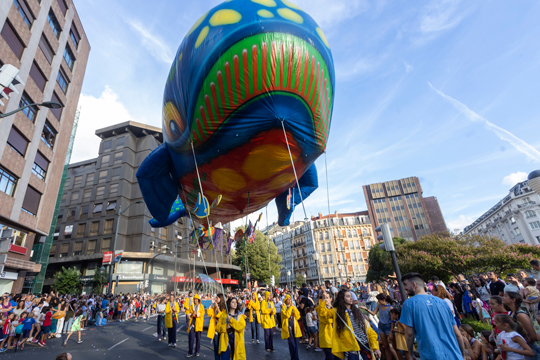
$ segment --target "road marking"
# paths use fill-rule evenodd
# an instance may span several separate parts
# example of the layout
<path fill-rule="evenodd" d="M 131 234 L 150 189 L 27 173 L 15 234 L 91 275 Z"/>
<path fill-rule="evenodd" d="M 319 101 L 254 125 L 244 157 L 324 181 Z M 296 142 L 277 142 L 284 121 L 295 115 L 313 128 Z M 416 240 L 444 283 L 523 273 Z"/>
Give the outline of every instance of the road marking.
<path fill-rule="evenodd" d="M 158 334 L 156 333 L 153 334 L 154 337 L 158 337 Z"/>
<path fill-rule="evenodd" d="M 110 350 L 124 342 L 128 340 L 130 338 L 127 338 L 114 345 L 110 348 L 107 350 Z"/>
<path fill-rule="evenodd" d="M 155 326 L 152 326 L 148 327 L 142 330 L 143 331 L 145 331 L 149 329 L 154 327 Z"/>

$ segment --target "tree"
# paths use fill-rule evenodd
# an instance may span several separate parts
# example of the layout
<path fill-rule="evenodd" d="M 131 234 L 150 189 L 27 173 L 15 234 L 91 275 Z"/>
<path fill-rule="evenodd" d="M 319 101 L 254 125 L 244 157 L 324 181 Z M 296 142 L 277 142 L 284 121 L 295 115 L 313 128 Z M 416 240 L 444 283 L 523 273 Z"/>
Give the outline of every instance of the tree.
<path fill-rule="evenodd" d="M 369 267 L 366 277 L 366 281 L 370 282 L 374 280 L 379 280 L 389 275 L 393 274 L 394 270 L 391 263 L 391 259 L 390 254 L 386 251 L 380 248 L 377 242 L 370 250 L 368 257 L 368 261 Z M 398 237 L 393 237 L 394 246 L 397 247 L 408 240 Z"/>
<path fill-rule="evenodd" d="M 277 253 L 277 248 L 273 241 L 259 231 L 255 230 L 256 237 L 254 243 L 246 242 L 245 247 L 247 258 L 247 272 L 245 262 L 242 270 L 251 274 L 251 280 L 255 280 L 259 282 L 270 284 L 271 275 L 274 275 L 275 279 L 279 282 L 281 264 L 280 266 L 281 258 Z M 235 243 L 234 253 L 232 253 L 232 260 L 233 264 L 242 267 L 244 259 L 244 243 L 243 241 Z M 240 273 L 238 272 L 236 277 L 240 278 Z M 270 258 L 270 271 L 269 268 L 269 256 Z"/>
<path fill-rule="evenodd" d="M 301 287 L 303 283 L 307 282 L 302 274 L 298 274 L 295 279 L 295 284 L 297 287 Z"/>
<path fill-rule="evenodd" d="M 103 292 L 103 288 L 104 284 L 106 284 L 108 280 L 104 273 L 99 269 L 97 269 L 94 274 L 93 281 L 94 286 L 92 291 L 96 294 L 102 294 Z"/>
<path fill-rule="evenodd" d="M 56 274 L 52 287 L 57 293 L 62 294 L 74 294 L 79 295 L 82 289 L 82 282 L 80 281 L 81 273 L 77 269 L 73 268 L 68 268 L 62 267 L 62 271 Z"/>

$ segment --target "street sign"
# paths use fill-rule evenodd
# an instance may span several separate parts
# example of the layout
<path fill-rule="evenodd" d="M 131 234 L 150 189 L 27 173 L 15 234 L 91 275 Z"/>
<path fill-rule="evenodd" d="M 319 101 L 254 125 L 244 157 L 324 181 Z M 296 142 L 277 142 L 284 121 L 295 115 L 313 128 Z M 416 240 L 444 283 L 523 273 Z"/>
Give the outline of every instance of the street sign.
<path fill-rule="evenodd" d="M 245 274 L 245 272 L 242 276 L 245 280 L 247 274 L 247 276 L 248 281 L 251 277 L 251 274 L 249 273 Z"/>
<path fill-rule="evenodd" d="M 109 265 L 111 263 L 112 259 L 112 251 L 107 251 L 103 253 L 103 257 L 102 262 L 104 265 Z"/>

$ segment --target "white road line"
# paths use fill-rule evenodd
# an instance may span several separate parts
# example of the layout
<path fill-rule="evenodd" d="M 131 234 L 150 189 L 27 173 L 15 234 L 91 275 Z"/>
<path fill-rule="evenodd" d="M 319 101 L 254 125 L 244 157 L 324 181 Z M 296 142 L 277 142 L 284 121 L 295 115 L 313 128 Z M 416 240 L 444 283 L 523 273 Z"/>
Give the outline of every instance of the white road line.
<path fill-rule="evenodd" d="M 148 327 L 142 330 L 143 331 L 145 331 L 149 329 L 154 327 L 155 326 L 152 326 Z"/>
<path fill-rule="evenodd" d="M 124 342 L 128 340 L 130 338 L 127 338 L 114 345 L 110 348 L 107 350 L 110 350 Z"/>
<path fill-rule="evenodd" d="M 152 335 L 157 338 L 159 336 L 157 335 L 159 334 L 155 333 Z"/>

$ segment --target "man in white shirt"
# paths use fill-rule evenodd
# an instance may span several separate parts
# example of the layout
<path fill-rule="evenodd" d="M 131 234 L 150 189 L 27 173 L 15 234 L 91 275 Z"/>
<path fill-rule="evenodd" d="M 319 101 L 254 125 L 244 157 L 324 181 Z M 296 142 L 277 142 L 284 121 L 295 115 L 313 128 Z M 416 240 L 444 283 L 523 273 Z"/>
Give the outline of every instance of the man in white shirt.
<path fill-rule="evenodd" d="M 530 260 L 530 264 L 533 269 L 534 270 L 528 271 L 530 272 L 530 276 L 537 280 L 539 280 L 540 278 L 540 261 L 538 260 L 532 260 L 531 262 Z"/>
<path fill-rule="evenodd" d="M 508 275 L 507 273 L 507 283 L 504 289 L 504 293 L 510 292 L 514 292 L 519 293 L 521 289 L 524 289 L 524 286 L 521 284 L 519 282 L 515 275 L 513 273 L 509 273 Z"/>

